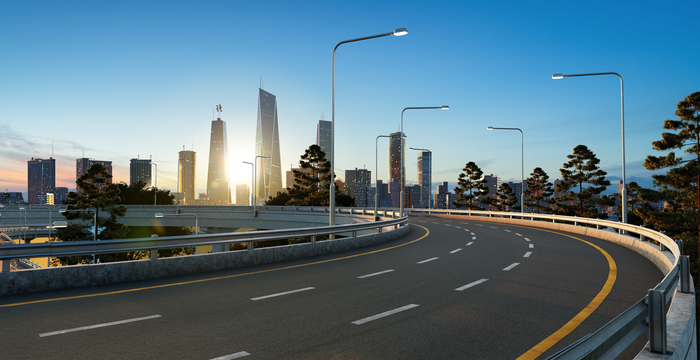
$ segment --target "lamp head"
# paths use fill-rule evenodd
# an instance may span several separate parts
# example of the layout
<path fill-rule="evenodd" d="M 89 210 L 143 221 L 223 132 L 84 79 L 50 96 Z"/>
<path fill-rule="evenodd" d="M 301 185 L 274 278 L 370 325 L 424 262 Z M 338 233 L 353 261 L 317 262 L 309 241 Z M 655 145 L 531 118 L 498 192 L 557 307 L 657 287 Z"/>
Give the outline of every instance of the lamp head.
<path fill-rule="evenodd" d="M 408 32 L 406 28 L 397 28 L 399 29 L 395 29 L 393 33 L 394 36 L 402 36 L 407 34 Z"/>
<path fill-rule="evenodd" d="M 490 126 L 486 128 L 488 129 L 486 130 L 493 130 L 494 128 Z"/>
<path fill-rule="evenodd" d="M 163 217 L 163 213 L 156 213 L 155 216 L 157 218 L 161 218 Z"/>
<path fill-rule="evenodd" d="M 560 79 L 564 78 L 564 75 L 562 74 L 553 74 L 552 77 L 552 79 Z"/>
<path fill-rule="evenodd" d="M 447 105 L 442 105 L 440 109 L 444 110 L 448 110 L 449 108 L 449 106 Z"/>

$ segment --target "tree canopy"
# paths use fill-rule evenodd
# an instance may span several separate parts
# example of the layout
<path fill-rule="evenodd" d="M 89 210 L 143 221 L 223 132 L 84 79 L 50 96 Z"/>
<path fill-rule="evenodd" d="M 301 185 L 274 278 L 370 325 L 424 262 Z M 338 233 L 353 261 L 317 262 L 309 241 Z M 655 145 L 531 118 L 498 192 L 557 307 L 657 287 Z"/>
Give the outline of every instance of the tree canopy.
<path fill-rule="evenodd" d="M 470 210 L 482 210 L 483 208 L 475 201 L 478 197 L 487 195 L 490 192 L 486 186 L 487 181 L 483 176 L 483 172 L 475 163 L 470 161 L 464 167 L 458 177 L 458 185 L 454 190 L 458 196 L 456 200 L 453 204 L 456 208 L 461 208 L 465 207 Z M 490 198 L 479 198 L 480 202 L 485 204 L 490 203 Z"/>
<path fill-rule="evenodd" d="M 146 189 L 146 182 L 140 181 L 132 185 L 129 185 L 125 183 L 116 184 L 119 190 L 120 204 L 127 205 L 150 205 L 154 204 L 154 189 Z M 155 196 L 156 204 L 159 205 L 172 205 L 174 202 L 175 196 L 171 194 L 169 190 L 157 189 Z"/>
<path fill-rule="evenodd" d="M 530 175 L 525 181 L 526 185 L 524 189 L 525 203 L 526 208 L 534 208 L 536 213 L 551 213 L 552 211 L 550 205 L 552 196 L 554 192 L 548 175 L 541 167 L 536 167 Z"/>
<path fill-rule="evenodd" d="M 496 197 L 490 204 L 495 207 L 497 211 L 509 211 L 513 209 L 519 209 L 519 206 L 514 206 L 518 201 L 512 188 L 506 183 L 501 183 L 497 190 Z"/>
<path fill-rule="evenodd" d="M 596 218 L 606 218 L 607 214 L 599 212 L 596 206 L 613 206 L 615 201 L 606 196 L 599 196 L 611 184 L 605 177 L 607 173 L 598 167 L 600 161 L 593 152 L 584 145 L 579 145 L 574 148 L 573 153 L 566 157 L 570 160 L 563 164 L 563 168 L 559 170 L 564 180 L 556 184 L 556 191 L 563 194 L 556 199 L 556 213 L 562 215 Z"/>

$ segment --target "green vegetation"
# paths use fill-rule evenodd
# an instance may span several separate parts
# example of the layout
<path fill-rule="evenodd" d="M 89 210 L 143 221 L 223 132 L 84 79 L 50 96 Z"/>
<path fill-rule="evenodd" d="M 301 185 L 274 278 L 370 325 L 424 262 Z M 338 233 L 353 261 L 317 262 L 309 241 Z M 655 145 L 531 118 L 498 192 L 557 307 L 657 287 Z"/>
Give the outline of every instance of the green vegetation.
<path fill-rule="evenodd" d="M 489 198 L 479 198 L 476 202 L 475 200 L 481 196 L 487 195 L 489 191 L 485 184 L 488 182 L 484 179 L 482 170 L 473 162 L 468 162 L 462 170 L 463 172 L 458 177 L 458 185 L 454 190 L 458 197 L 453 204 L 456 208 L 461 208 L 465 207 L 469 210 L 483 210 L 483 208 L 478 205 L 479 200 L 483 204 L 489 204 L 491 199 Z"/>
<path fill-rule="evenodd" d="M 565 166 L 560 170 L 563 180 L 556 185 L 556 191 L 563 194 L 555 199 L 555 212 L 560 215 L 594 218 L 607 218 L 607 214 L 599 212 L 596 206 L 612 206 L 616 203 L 611 197 L 599 195 L 611 184 L 605 177 L 607 173 L 598 167 L 600 161 L 593 152 L 584 145 L 579 145 L 574 148 L 574 152 L 566 157 L 570 160 L 562 165 Z"/>
<path fill-rule="evenodd" d="M 497 211 L 507 211 L 518 210 L 521 208 L 518 206 L 513 207 L 518 201 L 517 197 L 516 197 L 512 188 L 506 183 L 501 183 L 497 190 L 496 197 L 491 204 L 495 207 Z"/>
<path fill-rule="evenodd" d="M 525 207 L 534 208 L 536 213 L 552 213 L 551 202 L 552 204 L 551 197 L 554 193 L 551 182 L 549 182 L 549 177 L 545 171 L 537 166 L 525 181 L 525 186 L 523 190 L 525 199 Z"/>

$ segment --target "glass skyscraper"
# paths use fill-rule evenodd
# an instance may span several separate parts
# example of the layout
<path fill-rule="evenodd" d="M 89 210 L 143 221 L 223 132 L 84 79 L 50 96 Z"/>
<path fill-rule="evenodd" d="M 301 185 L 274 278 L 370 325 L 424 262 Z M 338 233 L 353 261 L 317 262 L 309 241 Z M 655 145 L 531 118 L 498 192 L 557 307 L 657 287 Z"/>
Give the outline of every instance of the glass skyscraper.
<path fill-rule="evenodd" d="M 401 181 L 405 186 L 405 151 L 404 154 L 404 158 L 401 158 L 401 132 L 396 132 L 391 134 L 390 133 L 389 144 L 389 152 L 388 156 L 389 160 L 389 182 L 398 182 L 401 175 Z M 404 143 L 405 148 L 405 139 L 403 139 Z"/>
<path fill-rule="evenodd" d="M 216 120 L 212 121 L 211 130 L 210 147 L 208 171 L 207 186 L 207 195 L 210 202 L 216 205 L 226 205 L 231 203 L 231 195 L 229 185 L 228 156 L 226 124 L 220 117 Z"/>
<path fill-rule="evenodd" d="M 53 193 L 55 186 L 55 159 L 52 158 L 48 159 L 31 158 L 28 162 L 28 204 L 33 205 L 46 205 L 47 193 Z"/>
<path fill-rule="evenodd" d="M 317 126 L 317 137 L 316 144 L 324 151 L 326 160 L 331 161 L 331 127 L 332 123 L 330 121 L 320 120 Z"/>
<path fill-rule="evenodd" d="M 420 205 L 414 202 L 414 207 L 429 208 L 430 203 L 431 181 L 431 153 L 427 151 L 420 151 L 417 155 L 417 159 L 418 183 L 421 187 L 420 198 Z"/>
<path fill-rule="evenodd" d="M 196 152 L 182 149 L 179 153 L 178 161 L 179 173 L 179 187 L 177 191 L 183 194 L 184 200 L 184 204 L 190 204 L 195 198 L 195 186 Z"/>
<path fill-rule="evenodd" d="M 262 205 L 270 197 L 274 197 L 279 192 L 283 191 L 282 179 L 278 125 L 278 115 L 276 101 L 276 97 L 260 88 L 256 132 L 255 156 L 271 157 L 269 159 L 263 158 L 255 158 L 256 163 L 255 167 L 257 174 L 257 183 L 255 188 L 258 205 Z"/>

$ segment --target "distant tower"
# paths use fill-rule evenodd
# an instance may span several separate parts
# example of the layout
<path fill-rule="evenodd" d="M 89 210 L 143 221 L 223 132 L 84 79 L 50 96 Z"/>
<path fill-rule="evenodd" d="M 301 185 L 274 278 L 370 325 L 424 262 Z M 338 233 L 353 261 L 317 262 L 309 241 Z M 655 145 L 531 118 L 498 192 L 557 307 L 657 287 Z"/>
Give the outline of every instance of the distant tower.
<path fill-rule="evenodd" d="M 278 116 L 275 96 L 259 88 L 259 99 L 256 135 L 255 156 L 259 156 L 270 157 L 270 159 L 258 158 L 255 166 L 257 174 L 257 183 L 255 188 L 258 204 L 259 205 L 263 204 L 269 197 L 273 197 L 279 192 L 283 192 L 278 125 Z"/>
<path fill-rule="evenodd" d="M 418 179 L 418 183 L 421 187 L 420 200 L 420 207 L 425 208 L 429 208 L 430 203 L 431 181 L 431 171 L 430 167 L 431 163 L 431 153 L 427 151 L 422 151 L 417 154 Z M 413 206 L 418 208 L 418 203 Z"/>
<path fill-rule="evenodd" d="M 55 159 L 52 158 L 48 159 L 31 158 L 28 162 L 28 204 L 33 205 L 45 205 L 47 202 L 47 194 L 53 193 L 55 186 Z"/>
<path fill-rule="evenodd" d="M 212 121 L 211 131 L 209 161 L 207 184 L 207 195 L 210 202 L 219 205 L 231 204 L 231 196 L 229 184 L 228 157 L 226 123 L 220 118 L 221 109 L 221 105 L 217 105 L 217 120 Z"/>
<path fill-rule="evenodd" d="M 186 205 L 191 203 L 191 201 L 195 199 L 195 184 L 196 154 L 194 151 L 184 150 L 183 146 L 183 150 L 179 152 L 178 164 L 179 170 L 179 187 L 177 191 L 184 194 L 184 202 Z"/>
<path fill-rule="evenodd" d="M 331 157 L 331 149 L 330 145 L 331 141 L 331 127 L 332 123 L 330 121 L 320 120 L 317 126 L 317 131 L 316 144 L 324 151 L 326 160 L 330 161 Z"/>
<path fill-rule="evenodd" d="M 109 174 L 113 176 L 112 169 L 112 161 L 105 161 L 86 158 L 80 158 L 76 160 L 76 181 L 82 175 L 87 172 L 90 167 L 94 164 L 100 164 L 104 166 Z M 112 184 L 112 177 L 106 180 L 108 184 Z"/>
<path fill-rule="evenodd" d="M 134 186 L 133 185 L 140 181 L 145 183 L 146 188 L 151 186 L 151 173 L 152 161 L 149 159 L 141 159 L 137 158 L 130 160 L 130 185 Z"/>
<path fill-rule="evenodd" d="M 405 185 L 405 162 L 403 158 L 401 158 L 401 135 L 400 131 L 395 133 L 390 134 L 389 145 L 389 182 L 396 182 L 400 181 L 399 176 L 401 176 L 401 183 Z M 404 145 L 405 147 L 405 139 L 403 139 Z"/>
<path fill-rule="evenodd" d="M 238 184 L 240 185 L 236 185 L 236 205 L 241 206 L 249 206 L 250 204 L 250 189 L 248 185 L 246 184 Z"/>

